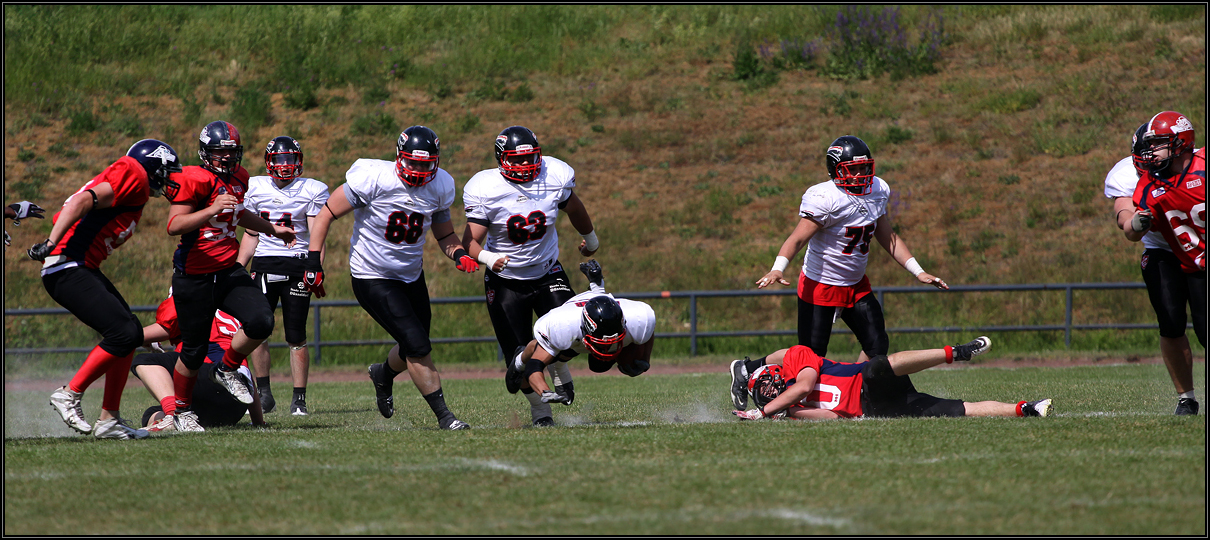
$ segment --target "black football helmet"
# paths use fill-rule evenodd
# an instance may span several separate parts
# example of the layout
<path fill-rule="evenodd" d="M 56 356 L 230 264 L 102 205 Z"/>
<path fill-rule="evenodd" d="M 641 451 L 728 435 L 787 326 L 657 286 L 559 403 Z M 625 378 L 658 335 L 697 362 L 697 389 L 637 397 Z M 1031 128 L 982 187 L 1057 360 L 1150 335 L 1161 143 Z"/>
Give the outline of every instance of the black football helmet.
<path fill-rule="evenodd" d="M 756 370 L 749 378 L 748 385 L 749 393 L 755 406 L 763 411 L 765 406 L 787 389 L 787 383 L 780 365 L 774 364 L 768 364 Z M 772 416 L 778 418 L 786 416 L 786 411 L 782 411 Z"/>
<path fill-rule="evenodd" d="M 133 158 L 141 164 L 147 172 L 148 180 L 152 199 L 162 196 L 170 173 L 181 172 L 182 168 L 177 154 L 171 146 L 161 141 L 153 139 L 146 139 L 135 142 L 125 155 Z"/>
<path fill-rule="evenodd" d="M 827 168 L 829 176 L 836 185 L 843 190 L 856 195 L 864 195 L 870 193 L 875 172 L 875 163 L 868 146 L 860 139 L 854 136 L 845 135 L 832 142 L 826 153 Z"/>
<path fill-rule="evenodd" d="M 397 151 L 396 170 L 399 177 L 405 184 L 415 187 L 423 186 L 432 180 L 437 174 L 439 165 L 439 139 L 431 129 L 424 126 L 417 125 L 407 128 L 402 132 L 397 141 Z"/>
<path fill-rule="evenodd" d="M 621 307 L 617 301 L 607 296 L 595 296 L 583 306 L 581 322 L 581 330 L 584 335 L 583 342 L 591 356 L 603 360 L 609 360 L 620 353 L 623 341 L 626 335 L 625 321 Z"/>
<path fill-rule="evenodd" d="M 289 182 L 303 174 L 303 154 L 300 144 L 294 139 L 288 136 L 280 136 L 271 140 L 267 146 L 264 154 L 266 169 L 269 175 L 277 179 Z"/>
<path fill-rule="evenodd" d="M 512 126 L 503 130 L 497 137 L 495 141 L 495 153 L 501 175 L 508 180 L 519 183 L 523 183 L 531 181 L 539 175 L 542 165 L 542 158 L 541 149 L 534 133 L 527 128 L 520 126 Z"/>
<path fill-rule="evenodd" d="M 242 160 L 243 149 L 238 131 L 232 124 L 222 120 L 209 123 L 204 127 L 199 136 L 199 155 L 203 167 L 217 174 L 233 174 Z"/>
<path fill-rule="evenodd" d="M 1147 122 L 1137 128 L 1132 138 L 1132 143 L 1131 154 L 1133 165 L 1137 173 L 1140 178 L 1146 175 L 1149 167 L 1148 158 L 1144 156 L 1146 148 L 1144 140 L 1147 129 Z"/>

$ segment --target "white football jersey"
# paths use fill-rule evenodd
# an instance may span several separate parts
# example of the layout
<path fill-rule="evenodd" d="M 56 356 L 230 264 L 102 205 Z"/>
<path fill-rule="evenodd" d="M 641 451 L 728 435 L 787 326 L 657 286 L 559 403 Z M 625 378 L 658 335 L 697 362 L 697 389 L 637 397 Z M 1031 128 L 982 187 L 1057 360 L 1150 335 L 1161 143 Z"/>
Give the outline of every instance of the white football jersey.
<path fill-rule="evenodd" d="M 561 160 L 544 156 L 541 172 L 534 180 L 521 184 L 507 180 L 495 168 L 482 171 L 473 176 L 464 187 L 463 197 L 467 220 L 489 227 L 483 249 L 509 257 L 506 267 L 499 273 L 501 277 L 526 280 L 538 278 L 548 273 L 555 264 L 559 254 L 556 226 L 559 210 L 558 206 L 569 198 L 575 185 L 575 174 L 573 168 Z"/>
<path fill-rule="evenodd" d="M 839 188 L 831 181 L 823 182 L 810 187 L 803 195 L 800 207 L 800 217 L 813 219 L 823 227 L 809 240 L 801 272 L 809 278 L 827 285 L 846 286 L 857 284 L 865 274 L 870 246 L 876 243 L 874 233 L 877 219 L 885 214 L 891 191 L 885 181 L 875 175 L 870 194 L 853 195 Z"/>
<path fill-rule="evenodd" d="M 1105 180 L 1104 194 L 1107 198 L 1112 199 L 1123 197 L 1132 199 L 1139 177 L 1133 165 L 1133 158 L 1129 156 L 1119 161 L 1110 171 Z M 1153 229 L 1145 234 L 1141 241 L 1145 249 L 1161 249 L 1172 251 L 1168 243 L 1159 231 Z"/>
<path fill-rule="evenodd" d="M 455 191 L 454 179 L 443 169 L 439 168 L 433 180 L 420 187 L 407 186 L 397 176 L 394 162 L 375 159 L 358 159 L 347 172 L 344 193 L 354 211 L 355 224 L 351 239 L 349 262 L 351 276 L 361 279 L 393 279 L 411 283 L 421 275 L 423 247 L 435 213 L 447 210 L 454 203 Z"/>
<path fill-rule="evenodd" d="M 606 296 L 613 298 L 612 294 L 588 291 L 577 295 L 558 308 L 553 309 L 538 319 L 534 327 L 533 332 L 539 346 L 553 356 L 569 349 L 581 354 L 587 353 L 587 349 L 583 343 L 584 335 L 581 330 L 581 321 L 583 310 L 583 305 L 596 296 Z M 656 319 L 653 309 L 646 303 L 632 300 L 615 298 L 622 308 L 626 331 L 622 344 L 626 346 L 635 343 L 644 344 L 654 336 Z"/>
<path fill-rule="evenodd" d="M 255 253 L 256 257 L 290 256 L 308 251 L 310 233 L 306 217 L 316 217 L 328 199 L 329 193 L 327 185 L 317 180 L 309 178 L 297 178 L 284 188 L 278 188 L 273 178 L 266 176 L 254 176 L 249 179 L 249 187 L 244 200 L 245 209 L 253 212 L 271 223 L 292 227 L 296 235 L 296 244 L 291 248 L 287 248 L 282 240 L 269 235 L 260 235 Z"/>

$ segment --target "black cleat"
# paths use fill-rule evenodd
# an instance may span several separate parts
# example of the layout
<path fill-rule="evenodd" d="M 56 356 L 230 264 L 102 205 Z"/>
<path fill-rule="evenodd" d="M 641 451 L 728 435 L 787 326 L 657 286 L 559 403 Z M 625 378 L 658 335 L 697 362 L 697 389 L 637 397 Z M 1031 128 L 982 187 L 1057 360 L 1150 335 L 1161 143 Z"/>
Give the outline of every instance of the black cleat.
<path fill-rule="evenodd" d="M 376 396 L 377 405 L 380 413 L 384 418 L 388 418 L 392 417 L 394 412 L 393 403 L 393 380 L 387 377 L 382 363 L 370 364 L 368 369 L 369 377 L 374 385 Z"/>
<path fill-rule="evenodd" d="M 551 427 L 555 426 L 555 423 L 551 417 L 548 416 L 533 420 L 533 427 Z"/>
<path fill-rule="evenodd" d="M 579 264 L 579 269 L 587 278 L 589 282 L 603 288 L 603 275 L 601 266 L 595 259 Z"/>
<path fill-rule="evenodd" d="M 1174 414 L 1179 416 L 1190 415 L 1197 415 L 1199 410 L 1199 403 L 1195 400 L 1187 398 L 1181 398 L 1178 402 L 1178 404 Z"/>
<path fill-rule="evenodd" d="M 439 425 L 440 429 L 447 430 L 466 430 L 472 427 L 468 424 L 451 416 L 448 422 L 441 422 Z"/>
<path fill-rule="evenodd" d="M 981 336 L 967 343 L 960 345 L 956 345 L 952 347 L 954 361 L 969 361 L 973 357 L 984 353 L 990 350 L 991 342 L 990 338 L 985 336 Z"/>
<path fill-rule="evenodd" d="M 733 361 L 730 366 L 732 382 L 730 391 L 735 409 L 742 411 L 747 409 L 747 393 L 748 375 L 745 370 L 745 362 L 750 360 L 746 356 L 743 360 L 738 359 Z"/>
<path fill-rule="evenodd" d="M 1026 417 L 1046 417 L 1051 413 L 1052 403 L 1052 399 L 1045 399 L 1026 403 L 1022 408 L 1022 414 Z"/>
<path fill-rule="evenodd" d="M 514 368 L 515 360 L 524 350 L 524 346 L 519 346 L 510 358 L 506 359 L 506 371 L 505 378 L 506 388 L 510 394 L 516 394 L 520 389 L 524 380 L 524 373 Z"/>

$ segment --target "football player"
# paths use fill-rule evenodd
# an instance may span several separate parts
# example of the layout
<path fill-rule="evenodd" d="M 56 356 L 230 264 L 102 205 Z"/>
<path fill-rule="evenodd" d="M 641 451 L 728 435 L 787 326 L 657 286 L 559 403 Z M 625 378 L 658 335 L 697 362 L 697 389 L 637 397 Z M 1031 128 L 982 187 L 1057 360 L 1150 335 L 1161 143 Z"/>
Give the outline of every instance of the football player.
<path fill-rule="evenodd" d="M 1151 118 L 1142 130 L 1141 159 L 1147 174 L 1135 186 L 1133 201 L 1136 209 L 1131 216 L 1131 226 L 1123 231 L 1130 241 L 1139 241 L 1148 230 L 1158 230 L 1163 236 L 1179 264 L 1184 279 L 1175 278 L 1165 292 L 1173 296 L 1166 301 L 1173 319 L 1166 332 L 1172 337 L 1183 338 L 1186 324 L 1184 304 L 1188 303 L 1195 333 L 1202 346 L 1206 346 L 1206 265 L 1205 242 L 1206 198 L 1205 149 L 1194 150 L 1194 127 L 1184 115 L 1173 111 L 1163 111 Z M 1183 363 L 1178 366 L 1179 377 L 1190 383 L 1178 402 L 1177 414 L 1197 414 L 1198 407 L 1192 384 L 1192 361 Z"/>
<path fill-rule="evenodd" d="M 526 127 L 512 126 L 505 129 L 496 137 L 494 149 L 498 167 L 478 172 L 465 184 L 463 196 L 467 222 L 462 241 L 468 253 L 486 266 L 484 285 L 487 308 L 501 351 L 508 355 L 533 340 L 532 321 L 568 301 L 574 294 L 560 261 L 556 225 L 560 212 L 565 212 L 575 229 L 583 237 L 579 250 L 585 258 L 597 252 L 599 243 L 590 215 L 575 192 L 575 171 L 565 162 L 543 154 L 536 136 Z"/>
<path fill-rule="evenodd" d="M 100 270 L 101 263 L 134 233 L 146 203 L 153 197 L 161 196 L 171 173 L 181 170 L 178 155 L 171 146 L 159 140 L 146 139 L 137 142 L 120 158 L 70 196 L 52 219 L 54 223 L 49 237 L 28 250 L 28 257 L 44 263 L 41 272 L 43 285 L 54 300 L 103 337 L 102 342 L 92 350 L 69 383 L 52 393 L 49 402 L 68 426 L 82 433 L 92 433 L 96 438 L 139 439 L 147 437 L 147 431 L 128 427 L 120 421 L 119 407 L 134 349 L 142 343 L 142 326 L 120 293 Z M 102 375 L 106 375 L 101 415 L 94 426 L 84 419 L 81 403 L 82 393 Z"/>
<path fill-rule="evenodd" d="M 1160 335 L 1160 351 L 1178 395 L 1177 415 L 1197 414 L 1198 404 L 1194 391 L 1193 370 L 1193 355 L 1185 332 L 1186 320 L 1186 303 L 1190 302 L 1186 275 L 1181 269 L 1180 262 L 1159 230 L 1143 227 L 1150 222 L 1150 213 L 1136 213 L 1133 198 L 1139 179 L 1147 175 L 1147 168 L 1143 155 L 1149 121 L 1139 126 L 1133 133 L 1131 155 L 1119 161 L 1106 175 L 1104 195 L 1114 201 L 1114 222 L 1129 237 L 1141 238 L 1144 249 L 1140 262 L 1141 273 L 1147 288 L 1149 299 L 1157 316 Z"/>
<path fill-rule="evenodd" d="M 274 224 L 245 209 L 243 203 L 248 187 L 249 173 L 241 166 L 243 147 L 237 128 L 226 121 L 215 121 L 206 125 L 199 135 L 199 156 L 203 165 L 184 167 L 182 172 L 174 174 L 166 191 L 171 204 L 167 226 L 168 235 L 182 237 L 173 258 L 174 272 L 172 283 L 182 342 L 180 357 L 173 374 L 177 411 L 190 410 L 195 379 L 204 363 L 209 346 L 209 337 L 215 310 L 220 309 L 243 322 L 243 333 L 235 336 L 221 363 L 211 374 L 213 382 L 224 387 L 244 405 L 254 402 L 249 389 L 235 372 L 246 358 L 274 329 L 274 316 L 262 293 L 238 259 L 240 243 L 236 238 L 237 225 L 278 238 L 290 246 L 296 238 L 293 228 Z M 182 424 L 178 413 L 176 427 L 177 431 L 195 431 L 192 426 Z"/>
<path fill-rule="evenodd" d="M 810 187 L 803 195 L 799 212 L 800 220 L 782 246 L 771 270 L 756 282 L 757 288 L 764 288 L 775 282 L 789 285 L 782 274 L 790 261 L 803 246 L 807 247 L 798 284 L 798 343 L 809 347 L 820 356 L 826 355 L 833 324 L 837 318 L 843 319 L 862 346 L 861 359 L 887 354 L 889 347 L 882 308 L 872 290 L 865 272 L 871 240 L 875 240 L 921 283 L 944 289 L 949 287 L 943 280 L 924 271 L 912 255 L 904 241 L 893 230 L 887 207 L 891 192 L 887 183 L 875 174 L 875 162 L 868 146 L 859 138 L 846 135 L 834 140 L 826 151 L 826 165 L 830 180 Z M 744 404 L 736 400 L 736 408 L 742 408 Z"/>
<path fill-rule="evenodd" d="M 590 290 L 570 298 L 566 303 L 542 315 L 533 326 L 534 339 L 526 345 L 518 346 L 509 360 L 506 369 L 506 388 L 511 393 L 522 392 L 530 403 L 533 426 L 554 426 L 549 403 L 554 402 L 570 405 L 574 399 L 574 388 L 566 361 L 586 352 L 590 371 L 604 373 L 616 366 L 618 371 L 631 377 L 639 376 L 650 368 L 650 358 L 654 343 L 655 313 L 647 303 L 625 299 L 617 299 L 605 291 L 601 266 L 593 259 L 579 266 L 589 280 Z M 551 371 L 554 391 L 546 384 L 543 369 Z"/>
<path fill-rule="evenodd" d="M 439 375 L 432 359 L 430 338 L 431 308 L 423 268 L 423 247 L 430 228 L 442 252 L 454 261 L 457 269 L 470 274 L 478 270 L 478 263 L 463 249 L 454 231 L 449 209 L 455 198 L 454 179 L 440 166 L 439 138 L 425 126 L 410 126 L 398 136 L 396 162 L 373 159 L 358 159 L 346 173 L 346 183 L 336 188 L 313 224 L 303 283 L 319 297 L 325 296 L 320 256 L 331 222 L 349 213 L 355 214 L 349 260 L 353 291 L 360 305 L 396 342 L 384 362 L 369 365 L 369 376 L 374 385 L 379 412 L 386 418 L 393 416 L 393 379 L 405 370 L 436 416 L 440 429 L 455 430 L 467 429 L 471 426 L 455 417 L 445 403 Z"/>
<path fill-rule="evenodd" d="M 245 208 L 273 223 L 294 228 L 296 243 L 289 248 L 279 239 L 269 236 L 262 241 L 257 233 L 246 230 L 241 242 L 238 260 L 241 264 L 253 263 L 252 277 L 266 297 L 271 310 L 276 310 L 280 300 L 286 341 L 290 348 L 289 359 L 293 382 L 293 393 L 290 409 L 292 415 L 307 415 L 306 393 L 309 365 L 309 358 L 306 343 L 306 326 L 312 293 L 303 284 L 304 262 L 308 252 L 310 231 L 316 216 L 329 198 L 328 186 L 321 181 L 303 177 L 303 153 L 298 142 L 287 135 L 271 139 L 263 155 L 268 176 L 256 176 L 249 179 L 249 187 L 245 199 Z M 267 342 L 262 342 L 250 355 L 257 378 L 257 385 L 265 413 L 273 412 L 275 404 L 270 385 L 270 358 Z M 321 246 L 321 263 L 324 254 Z"/>
<path fill-rule="evenodd" d="M 177 412 L 172 372 L 178 360 L 181 346 L 180 333 L 174 301 L 171 294 L 157 308 L 155 322 L 143 328 L 145 348 L 155 344 L 158 352 L 139 354 L 134 358 L 130 370 L 161 405 L 149 407 L 143 414 L 142 424 L 148 432 L 174 431 L 177 423 L 176 415 L 181 415 L 180 423 L 188 427 L 185 431 L 204 431 L 204 427 L 236 425 L 246 413 L 250 415 L 254 426 L 264 426 L 263 415 L 258 393 L 253 393 L 253 404 L 242 404 L 223 387 L 214 383 L 208 373 L 220 364 L 233 339 L 242 329 L 239 321 L 220 310 L 215 312 L 206 359 L 194 384 L 192 408 Z M 237 374 L 248 385 L 252 385 L 252 375 L 245 364 L 237 368 Z M 158 342 L 168 340 L 175 346 L 175 350 L 167 351 L 158 348 Z"/>
<path fill-rule="evenodd" d="M 991 341 L 986 337 L 980 337 L 965 344 L 937 349 L 898 352 L 890 355 L 878 355 L 868 361 L 853 363 L 837 363 L 817 355 L 809 347 L 798 345 L 769 354 L 767 363 L 755 368 L 752 376 L 745 382 L 756 409 L 732 412 L 742 420 L 789 417 L 802 420 L 872 417 L 903 417 L 1024 416 L 1045 417 L 1051 413 L 1052 399 L 1011 403 L 992 401 L 972 402 L 939 398 L 916 391 L 908 375 L 928 368 L 957 361 L 966 361 L 990 349 Z"/>

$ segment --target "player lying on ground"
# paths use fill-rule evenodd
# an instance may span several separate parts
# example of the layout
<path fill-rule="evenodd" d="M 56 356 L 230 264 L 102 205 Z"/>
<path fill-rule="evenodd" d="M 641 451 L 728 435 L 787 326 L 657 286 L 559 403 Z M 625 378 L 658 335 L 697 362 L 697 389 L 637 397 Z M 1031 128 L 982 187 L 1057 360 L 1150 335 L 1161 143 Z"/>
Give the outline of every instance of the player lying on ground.
<path fill-rule="evenodd" d="M 732 363 L 732 395 L 734 402 L 745 401 L 735 397 L 737 387 L 746 387 L 757 409 L 732 412 L 742 419 L 781 418 L 787 416 L 802 420 L 873 417 L 1048 416 L 1052 399 L 1027 402 L 1008 403 L 993 401 L 970 402 L 941 398 L 918 392 L 911 383 L 909 374 L 954 361 L 965 361 L 990 349 L 991 341 L 986 337 L 980 337 L 966 344 L 936 349 L 897 352 L 889 356 L 879 355 L 866 362 L 837 363 L 818 356 L 807 346 L 795 346 L 777 351 L 764 359 L 752 360 L 737 360 Z M 750 365 L 754 370 L 749 378 L 747 369 Z"/>
<path fill-rule="evenodd" d="M 646 303 L 625 299 L 616 299 L 604 290 L 601 267 L 594 259 L 580 265 L 580 270 L 589 278 L 590 290 L 573 297 L 561 306 L 551 310 L 537 320 L 533 329 L 534 339 L 524 346 L 517 347 L 508 363 L 505 377 L 506 387 L 510 393 L 522 392 L 530 402 L 534 426 L 554 426 L 549 403 L 557 402 L 569 405 L 574 401 L 574 388 L 566 362 L 582 353 L 588 353 L 588 366 L 595 373 L 605 373 L 616 365 L 619 371 L 634 378 L 650 369 L 650 358 L 654 343 L 655 314 Z M 552 366 L 552 379 L 557 391 L 552 391 L 545 381 L 543 369 Z"/>

